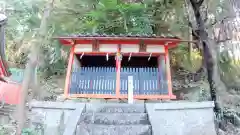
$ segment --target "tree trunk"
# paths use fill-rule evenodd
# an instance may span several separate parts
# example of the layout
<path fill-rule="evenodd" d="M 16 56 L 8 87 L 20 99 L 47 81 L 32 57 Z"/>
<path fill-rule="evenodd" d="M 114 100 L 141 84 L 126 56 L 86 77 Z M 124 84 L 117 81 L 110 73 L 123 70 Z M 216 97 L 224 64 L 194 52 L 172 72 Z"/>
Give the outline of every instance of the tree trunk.
<path fill-rule="evenodd" d="M 203 51 L 204 65 L 207 71 L 207 78 L 210 88 L 210 92 L 212 100 L 215 102 L 215 107 L 214 109 L 217 114 L 219 114 L 216 112 L 220 112 L 219 100 L 218 99 L 216 91 L 217 92 L 221 92 L 218 89 L 217 85 L 219 85 L 221 83 L 219 79 L 220 77 L 218 74 L 217 62 L 215 46 L 214 42 L 211 42 L 211 40 L 208 36 L 208 34 L 205 27 L 205 24 L 201 15 L 200 7 L 202 4 L 204 0 L 190 0 L 191 5 L 193 9 L 197 25 L 197 31 L 199 38 L 199 44 L 201 44 L 203 49 Z"/>
<path fill-rule="evenodd" d="M 199 40 L 203 47 L 204 63 L 207 70 L 208 80 L 210 86 L 210 90 L 212 99 L 215 103 L 215 107 L 214 110 L 218 119 L 216 119 L 217 121 L 217 127 L 224 130 L 230 130 L 226 128 L 229 123 L 231 123 L 236 127 L 240 127 L 240 119 L 239 114 L 236 110 L 237 106 L 233 108 L 231 106 L 235 106 L 234 102 L 238 102 L 239 97 L 234 95 L 229 94 L 227 88 L 221 79 L 218 64 L 218 60 L 217 58 L 218 54 L 217 49 L 218 51 L 216 44 L 220 41 L 215 41 L 209 38 L 208 34 L 207 29 L 203 20 L 203 18 L 200 13 L 201 13 L 200 8 L 204 0 L 190 0 L 193 9 L 197 24 L 197 28 Z M 220 31 L 219 35 L 224 33 Z M 235 131 L 229 131 L 232 132 L 237 132 Z M 224 108 L 227 107 L 231 109 Z M 222 99 L 219 98 L 222 97 Z M 233 99 L 231 100 L 232 97 Z"/>
<path fill-rule="evenodd" d="M 53 6 L 54 0 L 50 1 L 52 2 L 48 2 L 45 8 L 43 17 L 41 21 L 41 24 L 39 29 L 38 34 L 35 38 L 36 38 L 36 42 L 32 45 L 31 51 L 30 58 L 25 70 L 23 84 L 22 82 L 21 94 L 19 98 L 19 104 L 17 108 L 18 120 L 18 122 L 17 135 L 21 135 L 22 130 L 25 124 L 25 114 L 26 116 L 25 109 L 25 105 L 28 94 L 28 90 L 31 82 L 35 83 L 34 82 L 30 80 L 34 80 L 33 75 L 38 62 L 39 53 L 41 52 L 40 50 L 40 46 L 42 45 L 45 38 L 46 33 L 47 29 L 47 20 Z M 33 89 L 33 94 L 35 93 Z"/>

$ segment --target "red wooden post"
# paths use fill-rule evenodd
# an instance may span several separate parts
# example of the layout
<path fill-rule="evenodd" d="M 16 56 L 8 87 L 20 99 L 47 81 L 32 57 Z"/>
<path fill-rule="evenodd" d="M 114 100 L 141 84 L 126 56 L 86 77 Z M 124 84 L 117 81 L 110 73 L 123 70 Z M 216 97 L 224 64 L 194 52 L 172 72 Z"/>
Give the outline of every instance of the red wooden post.
<path fill-rule="evenodd" d="M 120 85 L 121 81 L 120 83 L 120 77 L 121 63 L 120 54 L 121 56 L 120 52 L 117 52 L 116 59 L 116 94 L 117 98 L 120 97 L 120 89 L 121 83 Z"/>
<path fill-rule="evenodd" d="M 71 77 L 70 79 L 71 75 L 72 67 L 74 60 L 74 50 L 75 46 L 72 46 L 70 53 L 68 64 L 67 72 L 66 77 L 65 83 L 64 94 L 65 98 L 67 98 L 69 94 L 69 89 L 70 81 Z"/>
<path fill-rule="evenodd" d="M 158 56 L 157 60 L 158 64 L 157 62 L 158 67 L 158 71 L 157 78 L 158 79 L 157 82 L 158 82 L 157 86 L 158 90 L 162 91 L 161 90 L 160 87 L 161 89 L 160 85 L 161 87 L 161 81 L 160 83 L 161 79 L 161 72 L 162 72 L 161 68 L 161 64 L 160 59 L 161 61 L 161 56 L 162 55 Z"/>
<path fill-rule="evenodd" d="M 169 54 L 168 47 L 165 47 L 165 56 L 166 70 L 167 74 L 166 72 L 168 84 L 168 93 L 169 97 L 173 98 L 171 97 L 175 98 L 174 97 L 172 90 L 172 85 L 171 72 L 170 65 Z"/>

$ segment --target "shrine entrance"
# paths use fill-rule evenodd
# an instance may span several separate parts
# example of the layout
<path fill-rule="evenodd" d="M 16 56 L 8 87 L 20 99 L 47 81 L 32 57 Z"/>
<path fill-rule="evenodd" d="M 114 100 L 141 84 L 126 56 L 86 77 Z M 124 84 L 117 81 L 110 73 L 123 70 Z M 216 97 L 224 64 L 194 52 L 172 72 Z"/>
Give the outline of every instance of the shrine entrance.
<path fill-rule="evenodd" d="M 76 53 L 75 57 L 79 65 L 77 68 L 75 67 L 72 73 L 70 92 L 72 94 L 115 94 L 116 84 L 116 62 L 114 56 L 92 55 L 88 55 L 82 56 Z M 128 94 L 128 76 L 133 76 L 133 91 L 135 95 L 139 95 L 146 94 L 150 95 L 153 94 L 167 94 L 167 89 L 163 90 L 160 89 L 158 71 L 158 57 L 144 56 L 123 56 L 121 64 L 121 70 L 120 95 L 124 95 Z"/>
<path fill-rule="evenodd" d="M 81 67 L 116 67 L 116 63 L 115 56 L 111 55 L 112 56 L 102 55 L 83 55 L 82 58 L 80 54 L 75 54 L 75 55 L 77 59 L 81 64 Z M 123 56 L 121 63 L 121 67 L 136 68 L 140 68 L 142 67 L 146 68 L 150 67 L 155 68 L 153 67 L 157 68 L 158 66 L 158 57 L 156 56 Z"/>
<path fill-rule="evenodd" d="M 187 42 L 173 37 L 143 37 L 135 36 L 119 37 L 114 35 L 110 36 L 88 35 L 89 36 L 81 35 L 80 36 L 68 37 L 58 37 L 57 39 L 64 45 L 71 46 L 66 78 L 64 94 L 66 98 L 77 98 L 81 97 L 88 98 L 127 98 L 129 89 L 132 89 L 134 99 L 175 99 L 176 97 L 172 92 L 171 76 L 168 50 L 171 48 L 176 47 L 179 42 Z M 128 87 L 130 77 L 133 87 Z"/>
<path fill-rule="evenodd" d="M 75 54 L 74 60 L 75 64 L 73 68 L 71 79 L 70 90 L 70 94 L 114 94 L 116 93 L 115 88 L 116 90 L 116 68 L 115 66 L 116 62 L 114 58 L 114 56 L 109 56 L 107 61 L 106 56 L 100 55 L 89 55 Z"/>

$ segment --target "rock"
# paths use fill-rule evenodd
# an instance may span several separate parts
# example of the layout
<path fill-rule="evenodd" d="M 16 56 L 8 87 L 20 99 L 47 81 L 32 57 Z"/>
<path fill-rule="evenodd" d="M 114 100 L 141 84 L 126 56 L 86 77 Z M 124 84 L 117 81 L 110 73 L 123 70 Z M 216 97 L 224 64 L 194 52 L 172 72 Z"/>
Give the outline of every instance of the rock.
<path fill-rule="evenodd" d="M 63 94 L 62 94 L 58 96 L 57 97 L 56 101 L 60 101 L 61 102 L 65 101 L 65 98 Z"/>
<path fill-rule="evenodd" d="M 229 92 L 229 93 L 233 95 L 239 94 L 233 89 L 231 89 L 227 91 Z"/>
<path fill-rule="evenodd" d="M 186 88 L 179 90 L 175 91 L 174 93 L 177 97 L 178 100 L 186 100 L 195 101 L 199 101 L 201 93 L 201 91 L 200 87 L 195 87 L 193 88 Z"/>
<path fill-rule="evenodd" d="M 63 101 L 65 102 L 69 102 L 73 103 L 77 102 L 81 102 L 85 103 L 89 101 L 88 98 L 75 98 L 73 99 L 68 99 Z"/>
<path fill-rule="evenodd" d="M 128 103 L 128 100 L 127 99 L 119 99 L 119 103 Z M 116 104 L 117 102 L 115 102 Z M 116 100 L 116 101 L 118 101 Z"/>
<path fill-rule="evenodd" d="M 163 102 L 163 100 L 153 99 L 149 99 L 144 101 L 147 103 L 159 103 Z"/>
<path fill-rule="evenodd" d="M 218 135 L 226 135 L 224 131 L 220 129 L 218 131 Z"/>

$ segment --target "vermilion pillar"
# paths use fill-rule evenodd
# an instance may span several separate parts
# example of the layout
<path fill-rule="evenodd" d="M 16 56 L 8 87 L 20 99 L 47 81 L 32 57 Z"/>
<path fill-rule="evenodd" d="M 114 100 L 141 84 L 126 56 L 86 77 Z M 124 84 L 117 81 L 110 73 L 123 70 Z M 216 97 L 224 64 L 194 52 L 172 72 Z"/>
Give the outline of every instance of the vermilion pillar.
<path fill-rule="evenodd" d="M 69 93 L 69 89 L 70 83 L 71 77 L 70 79 L 71 75 L 72 67 L 74 60 L 74 45 L 71 49 L 69 58 L 67 71 L 65 83 L 64 94 L 65 98 L 68 97 Z"/>
<path fill-rule="evenodd" d="M 169 54 L 168 47 L 165 47 L 165 56 L 166 70 L 166 75 L 167 79 L 168 83 L 167 81 L 168 87 L 168 95 L 173 98 L 174 96 L 172 90 L 172 85 L 171 72 L 170 65 Z"/>
<path fill-rule="evenodd" d="M 121 81 L 120 83 L 120 76 L 121 64 L 121 60 L 120 56 L 121 58 L 120 54 L 121 56 L 120 52 L 117 52 L 116 59 L 116 96 L 119 97 L 120 95 L 120 89 L 121 83 L 120 85 Z"/>

